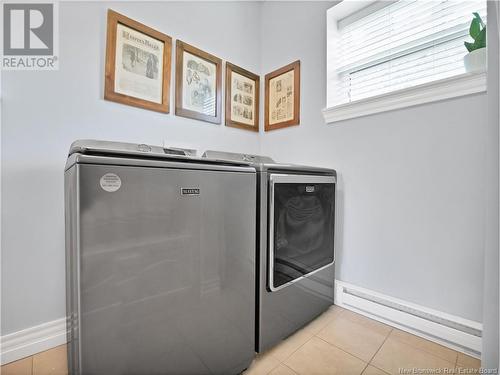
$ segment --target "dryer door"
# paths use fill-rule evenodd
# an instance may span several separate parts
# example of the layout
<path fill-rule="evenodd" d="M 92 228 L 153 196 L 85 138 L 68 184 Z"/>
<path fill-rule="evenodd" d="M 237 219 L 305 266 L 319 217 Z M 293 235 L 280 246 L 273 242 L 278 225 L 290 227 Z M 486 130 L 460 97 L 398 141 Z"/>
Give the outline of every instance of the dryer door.
<path fill-rule="evenodd" d="M 334 262 L 334 231 L 335 187 L 336 179 L 332 176 L 270 174 L 269 234 L 268 290 L 276 291 L 330 265 Z"/>

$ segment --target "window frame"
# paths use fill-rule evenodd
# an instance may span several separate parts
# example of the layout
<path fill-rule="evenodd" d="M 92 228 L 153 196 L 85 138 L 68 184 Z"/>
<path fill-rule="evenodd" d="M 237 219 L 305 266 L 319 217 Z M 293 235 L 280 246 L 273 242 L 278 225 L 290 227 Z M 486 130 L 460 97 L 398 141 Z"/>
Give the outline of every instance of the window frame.
<path fill-rule="evenodd" d="M 322 111 L 326 123 L 330 123 L 413 106 L 480 93 L 487 91 L 487 71 L 471 73 L 466 73 L 394 91 L 328 107 Z M 371 5 L 377 2 L 376 0 L 350 2 L 344 0 L 327 10 L 327 80 L 326 89 L 327 103 L 331 103 L 331 97 L 335 93 L 330 86 L 336 82 L 336 74 L 335 67 L 330 63 L 334 58 L 335 51 L 330 41 L 334 38 L 338 38 L 337 22 L 345 17 Z"/>

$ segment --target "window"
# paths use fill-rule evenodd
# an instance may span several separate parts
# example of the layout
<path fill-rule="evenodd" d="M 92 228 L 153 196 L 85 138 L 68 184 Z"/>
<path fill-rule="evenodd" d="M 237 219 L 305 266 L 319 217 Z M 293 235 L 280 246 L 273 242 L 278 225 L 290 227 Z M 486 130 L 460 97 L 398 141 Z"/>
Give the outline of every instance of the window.
<path fill-rule="evenodd" d="M 398 1 L 372 1 L 354 5 L 357 9 L 345 15 L 345 8 L 337 12 L 337 7 L 349 2 L 344 1 L 328 11 L 328 108 L 349 103 L 456 76 L 462 76 L 466 73 L 463 62 L 463 57 L 467 52 L 462 42 L 470 39 L 468 32 L 473 12 L 478 12 L 486 21 L 486 1 L 463 1 L 451 0 L 443 1 L 402 0 Z"/>

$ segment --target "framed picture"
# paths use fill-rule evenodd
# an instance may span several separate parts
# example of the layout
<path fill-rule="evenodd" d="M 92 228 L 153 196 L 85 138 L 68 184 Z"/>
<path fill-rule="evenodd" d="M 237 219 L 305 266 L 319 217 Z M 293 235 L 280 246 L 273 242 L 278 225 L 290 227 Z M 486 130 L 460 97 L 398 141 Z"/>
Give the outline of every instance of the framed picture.
<path fill-rule="evenodd" d="M 242 68 L 227 62 L 226 65 L 226 84 L 225 123 L 227 126 L 259 132 L 259 92 L 260 77 Z"/>
<path fill-rule="evenodd" d="M 210 54 L 177 39 L 176 44 L 176 82 L 175 113 L 176 115 L 219 124 L 221 123 L 221 96 L 222 86 L 221 82 L 222 60 Z"/>
<path fill-rule="evenodd" d="M 275 71 L 270 73 L 265 76 L 265 131 L 273 130 L 295 125 L 299 125 L 300 121 L 300 61 L 298 60 Z"/>
<path fill-rule="evenodd" d="M 104 99 L 147 109 L 167 113 L 169 113 L 172 41 L 171 37 L 157 31 L 112 10 L 108 10 L 107 21 L 107 38 L 105 76 L 105 86 Z"/>

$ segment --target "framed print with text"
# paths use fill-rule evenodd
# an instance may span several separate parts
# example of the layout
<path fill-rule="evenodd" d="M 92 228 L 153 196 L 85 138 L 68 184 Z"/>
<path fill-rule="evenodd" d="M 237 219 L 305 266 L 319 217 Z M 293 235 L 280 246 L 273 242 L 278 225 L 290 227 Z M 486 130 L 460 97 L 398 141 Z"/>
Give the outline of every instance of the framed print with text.
<path fill-rule="evenodd" d="M 265 76 L 265 111 L 264 115 L 265 121 L 265 131 L 273 130 L 300 124 L 300 62 L 299 60 L 270 73 Z"/>
<path fill-rule="evenodd" d="M 179 116 L 205 121 L 217 124 L 221 124 L 221 109 L 222 87 L 221 73 L 222 69 L 222 60 L 210 54 L 177 39 L 176 44 L 176 82 L 175 105 L 175 114 Z"/>
<path fill-rule="evenodd" d="M 108 10 L 107 21 L 107 36 L 104 99 L 151 110 L 167 113 L 169 112 L 170 93 L 171 59 L 172 42 L 171 37 L 157 31 L 112 10 Z"/>
<path fill-rule="evenodd" d="M 225 123 L 227 126 L 259 132 L 259 100 L 260 90 L 259 88 L 260 80 L 259 76 L 228 62 L 226 64 L 226 84 Z"/>

